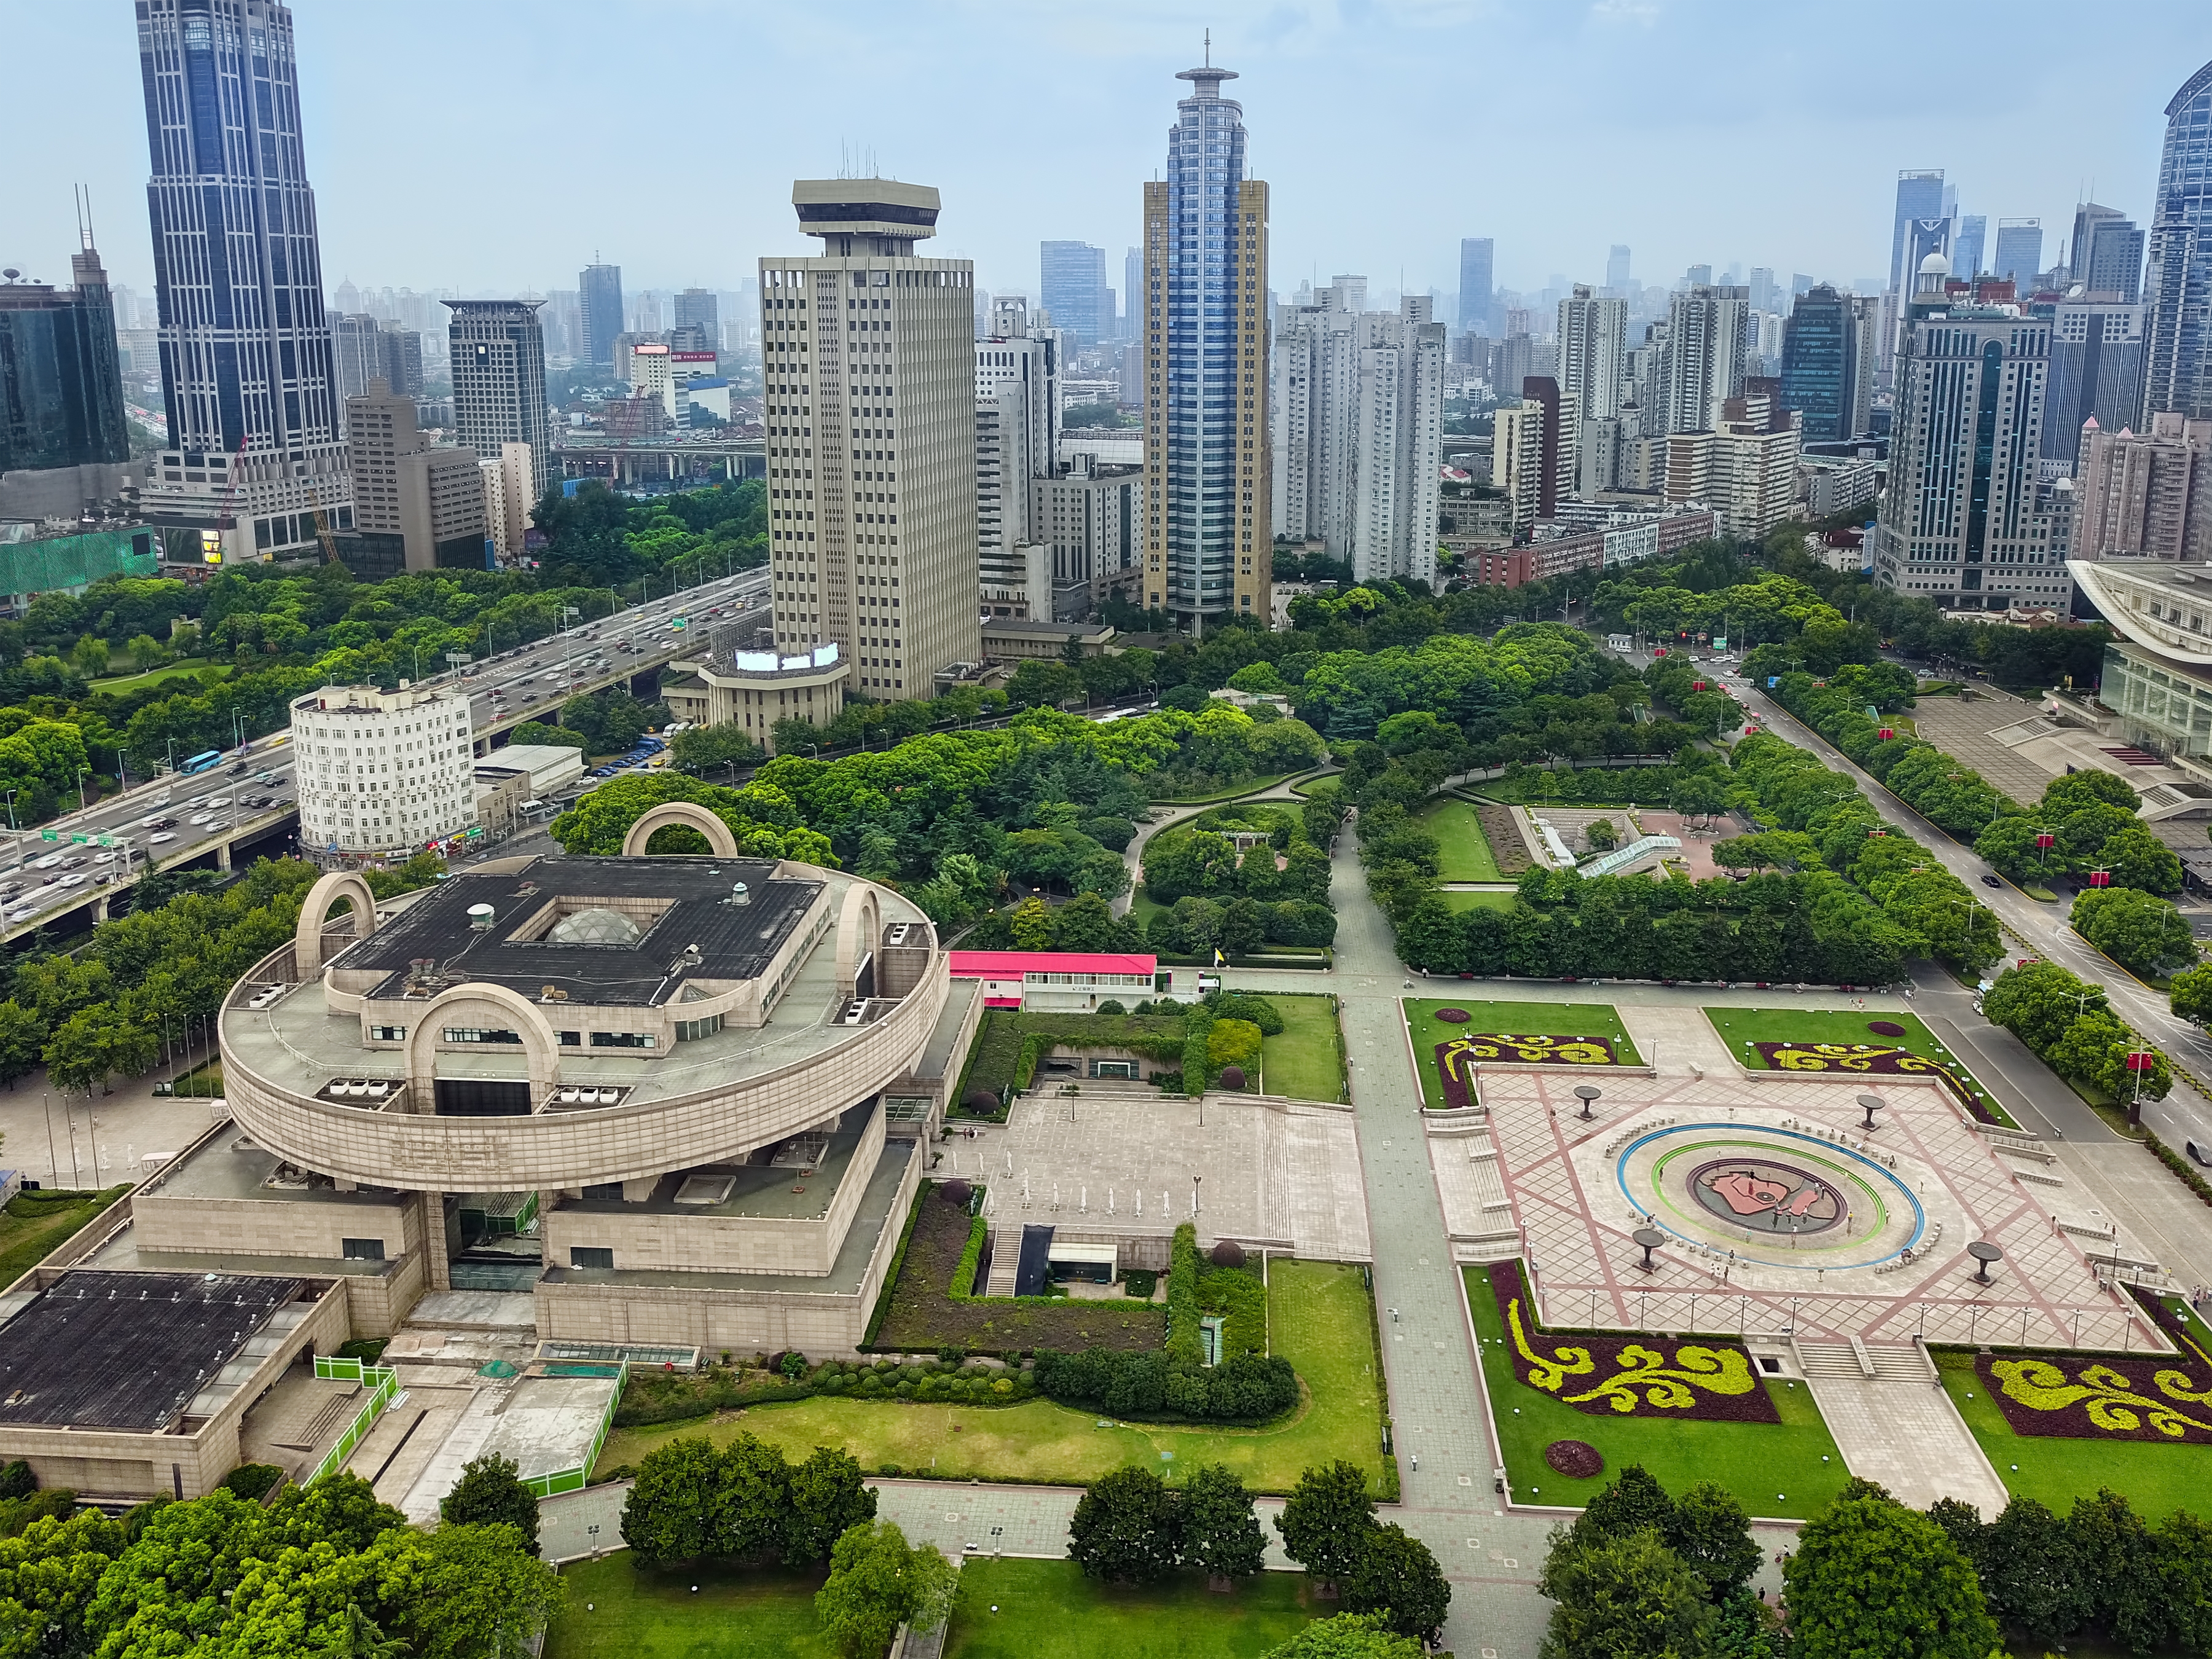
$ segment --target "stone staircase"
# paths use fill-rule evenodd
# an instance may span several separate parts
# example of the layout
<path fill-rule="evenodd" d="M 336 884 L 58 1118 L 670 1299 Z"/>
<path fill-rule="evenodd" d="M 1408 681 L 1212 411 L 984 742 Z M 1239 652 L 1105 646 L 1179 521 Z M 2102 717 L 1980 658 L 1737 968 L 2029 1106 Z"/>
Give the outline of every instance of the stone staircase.
<path fill-rule="evenodd" d="M 1020 1251 L 1021 1221 L 994 1223 L 989 1241 L 991 1258 L 984 1294 L 994 1297 L 1012 1297 L 1015 1291 Z"/>
<path fill-rule="evenodd" d="M 1996 1514 L 2006 1503 L 2006 1491 L 1938 1383 L 1933 1363 L 1918 1345 L 1867 1344 L 1855 1334 L 1846 1342 L 1790 1341 L 1793 1356 L 1851 1474 L 1883 1484 L 1900 1502 L 1923 1509 L 1940 1497 L 1954 1497 L 1976 1504 L 1985 1516 Z"/>

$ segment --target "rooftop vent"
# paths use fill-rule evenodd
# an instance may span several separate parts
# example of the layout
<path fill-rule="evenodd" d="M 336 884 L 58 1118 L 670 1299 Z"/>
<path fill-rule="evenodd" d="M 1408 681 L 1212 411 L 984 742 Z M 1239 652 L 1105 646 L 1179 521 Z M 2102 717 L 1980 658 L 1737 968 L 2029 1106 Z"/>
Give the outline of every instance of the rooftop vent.
<path fill-rule="evenodd" d="M 469 927 L 475 932 L 489 932 L 493 927 L 495 915 L 495 907 L 489 903 L 478 903 L 468 907 L 467 913 Z"/>

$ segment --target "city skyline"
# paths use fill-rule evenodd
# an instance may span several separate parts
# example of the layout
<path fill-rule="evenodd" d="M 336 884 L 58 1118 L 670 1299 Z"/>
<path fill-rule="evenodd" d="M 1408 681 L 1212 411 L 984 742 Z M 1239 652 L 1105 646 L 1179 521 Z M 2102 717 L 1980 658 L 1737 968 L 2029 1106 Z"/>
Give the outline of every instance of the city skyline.
<path fill-rule="evenodd" d="M 1820 28 L 1811 9 L 1610 1 L 1541 16 L 1443 0 L 1394 0 L 1357 15 L 1324 6 L 1234 9 L 1203 21 L 1153 10 L 1101 29 L 1044 11 L 999 38 L 1024 40 L 1025 79 L 1061 72 L 1086 93 L 1052 105 L 1085 112 L 1048 131 L 1010 133 L 1001 86 L 1007 54 L 975 52 L 965 9 L 841 12 L 839 23 L 678 0 L 635 0 L 571 31 L 560 4 L 521 42 L 489 7 L 431 9 L 408 0 L 370 15 L 308 2 L 297 9 L 307 152 L 322 205 L 325 279 L 519 295 L 565 288 L 599 249 L 632 289 L 732 288 L 781 234 L 781 180 L 852 170 L 934 179 L 963 222 L 961 246 L 986 289 L 1036 295 L 1037 242 L 1080 240 L 1116 252 L 1139 240 L 1141 182 L 1156 175 L 1164 125 L 1151 88 L 1201 55 L 1200 28 L 1212 22 L 1217 58 L 1237 62 L 1260 143 L 1253 165 L 1279 182 L 1272 285 L 1286 299 L 1300 282 L 1363 269 L 1377 295 L 1456 289 L 1460 238 L 1495 237 L 1498 286 L 1533 293 L 1556 277 L 1601 282 L 1611 244 L 1630 246 L 1638 281 L 1670 283 L 1691 264 L 1763 265 L 1845 284 L 1880 272 L 1896 172 L 1942 167 L 1966 215 L 2067 225 L 2075 200 L 2094 197 L 2147 223 L 2167 97 L 2212 46 L 2199 12 L 2165 0 L 2121 41 L 2069 28 L 2055 5 L 2008 13 L 2002 74 L 1966 97 L 1943 68 L 1946 37 L 1962 44 L 1972 21 L 1880 6 L 1845 38 Z M 713 212 L 672 211 L 666 191 L 639 188 L 617 145 L 574 143 L 597 119 L 607 23 L 617 32 L 690 29 L 710 45 L 724 23 L 750 30 L 745 167 L 714 188 Z M 77 68 L 21 88 L 20 121 L 73 131 L 86 98 L 131 97 L 135 41 L 127 11 L 96 5 L 20 18 L 14 37 L 28 54 Z M 113 280 L 150 289 L 150 249 L 125 227 L 145 183 L 143 138 L 129 122 L 102 125 L 73 141 L 70 172 L 90 185 Z M 16 174 L 0 185 L 1 258 L 40 276 L 72 244 L 73 206 L 59 179 Z M 528 191 L 485 194 L 450 163 L 454 154 L 520 155 L 544 147 L 567 154 L 556 211 Z M 2075 136 L 2057 161 L 2015 118 L 2089 77 L 2113 118 Z M 777 117 L 811 84 L 799 66 L 833 46 L 848 93 L 836 123 Z M 1650 191 L 1651 161 L 1674 171 L 1724 165 L 1730 188 Z M 508 93 L 485 94 L 476 40 L 517 69 Z M 1820 79 L 1851 94 L 1814 106 L 1791 89 L 1813 63 L 1817 36 Z M 1906 21 L 1934 50 L 1901 57 L 1881 44 Z M 1304 110 L 1358 111 L 1358 143 Z M 1480 121 L 1459 120 L 1476 65 L 1485 69 Z M 1580 112 L 1563 129 L 1554 105 L 1566 87 Z M 1381 164 L 1393 154 L 1430 157 L 1418 167 Z M 1654 103 L 1652 84 L 1678 88 L 1674 103 Z M 1542 145 L 1516 139 L 1542 119 Z"/>

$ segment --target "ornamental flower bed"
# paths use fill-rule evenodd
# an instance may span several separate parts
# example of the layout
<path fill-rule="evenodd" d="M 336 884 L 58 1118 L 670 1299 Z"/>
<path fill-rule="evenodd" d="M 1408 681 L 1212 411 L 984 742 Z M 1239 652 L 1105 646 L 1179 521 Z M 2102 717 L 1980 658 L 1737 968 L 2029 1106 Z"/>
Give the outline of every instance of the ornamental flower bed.
<path fill-rule="evenodd" d="M 2158 1327 L 2175 1343 L 2184 1358 L 2184 1363 L 2212 1365 L 2212 1359 L 2194 1328 L 2166 1304 L 2164 1297 L 2139 1285 L 2129 1285 L 2130 1293 Z"/>
<path fill-rule="evenodd" d="M 2118 1358 L 2060 1352 L 2019 1357 L 1977 1356 L 1977 1372 L 2014 1432 L 2024 1437 L 2147 1441 L 2160 1443 L 2212 1444 L 2212 1373 L 2201 1364 L 2183 1369 L 2169 1358 Z"/>
<path fill-rule="evenodd" d="M 1617 1066 L 1618 1062 L 1611 1040 L 1591 1037 L 1488 1033 L 1459 1036 L 1435 1045 L 1434 1056 L 1449 1105 L 1462 1109 L 1471 1104 L 1466 1066 L 1484 1061 L 1583 1066 Z"/>
<path fill-rule="evenodd" d="M 1993 1124 L 1999 1121 L 1969 1085 L 1942 1062 L 1905 1048 L 1887 1044 L 1796 1043 L 1769 1042 L 1753 1045 L 1770 1069 L 1788 1072 L 1928 1076 L 1940 1081 L 1978 1121 Z"/>
<path fill-rule="evenodd" d="M 1437 1021 L 1455 1025 L 1469 1024 L 1472 1017 L 1468 1011 L 1455 1007 L 1447 1007 L 1437 1010 L 1433 1016 Z"/>
<path fill-rule="evenodd" d="M 1591 1444 L 1579 1440 L 1560 1440 L 1549 1443 L 1543 1450 L 1547 1463 L 1559 1474 L 1575 1479 L 1590 1479 L 1602 1472 L 1604 1466 L 1603 1455 Z"/>
<path fill-rule="evenodd" d="M 1577 1336 L 1571 1340 L 1538 1330 L 1517 1263 L 1503 1263 L 1491 1269 L 1491 1282 L 1512 1348 L 1516 1379 L 1590 1415 L 1630 1415 L 1690 1420 L 1779 1423 L 1779 1413 L 1741 1345 L 1664 1342 L 1638 1338 Z"/>

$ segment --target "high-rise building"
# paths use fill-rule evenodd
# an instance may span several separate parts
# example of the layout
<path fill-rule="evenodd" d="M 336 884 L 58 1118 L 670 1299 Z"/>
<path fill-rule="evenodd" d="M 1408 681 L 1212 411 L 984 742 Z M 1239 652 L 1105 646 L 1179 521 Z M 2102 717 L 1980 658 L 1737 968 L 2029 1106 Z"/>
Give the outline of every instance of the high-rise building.
<path fill-rule="evenodd" d="M 1523 407 L 1533 404 L 1539 410 L 1538 438 L 1539 447 L 1537 517 L 1547 520 L 1556 518 L 1561 501 L 1571 498 L 1577 474 L 1577 455 L 1580 433 L 1580 414 L 1572 394 L 1563 392 L 1555 376 L 1532 376 L 1522 383 Z"/>
<path fill-rule="evenodd" d="M 1494 411 L 1491 483 L 1507 502 L 1507 530 L 1516 541 L 1525 541 L 1540 514 L 1547 479 L 1544 467 L 1546 410 L 1542 404 L 1532 398 L 1500 404 Z"/>
<path fill-rule="evenodd" d="M 672 343 L 679 349 L 718 353 L 720 343 L 719 305 L 715 290 L 699 288 L 683 289 L 673 296 Z"/>
<path fill-rule="evenodd" d="M 1712 429 L 1668 435 L 1664 495 L 1668 506 L 1698 505 L 1711 509 L 1722 532 L 1740 539 L 1756 541 L 1793 514 L 1801 436 L 1787 410 L 1779 406 L 1780 385 L 1771 379 L 1749 380 L 1744 395 L 1726 399 Z"/>
<path fill-rule="evenodd" d="M 1709 429 L 1717 424 L 1723 402 L 1741 393 L 1753 343 L 1747 291 L 1745 288 L 1700 283 L 1673 295 L 1656 372 L 1656 401 L 1642 409 L 1643 433 L 1650 436 Z"/>
<path fill-rule="evenodd" d="M 337 385 L 341 399 L 348 400 L 365 394 L 371 381 L 381 379 L 389 382 L 383 360 L 383 336 L 374 316 L 359 313 L 336 313 L 330 318 Z"/>
<path fill-rule="evenodd" d="M 1073 343 L 1090 346 L 1111 335 L 1112 319 L 1106 282 L 1104 250 L 1079 241 L 1050 240 L 1040 242 L 1040 294 L 1042 305 L 1052 325 L 1066 331 Z"/>
<path fill-rule="evenodd" d="M 2167 125 L 2148 246 L 2148 263 L 2144 295 L 2148 304 L 2145 381 L 2140 426 L 2147 428 L 2153 412 L 2177 411 L 2195 419 L 2212 418 L 2212 62 L 2188 79 L 2166 106 Z"/>
<path fill-rule="evenodd" d="M 1141 467 L 1098 464 L 1091 453 L 1079 451 L 1049 476 L 1030 480 L 1030 517 L 1041 544 L 1048 550 L 1049 581 L 1061 620 L 1074 620 L 1077 600 L 1087 608 L 1103 600 L 1109 592 L 1133 586 L 1139 578 L 1144 495 Z"/>
<path fill-rule="evenodd" d="M 1461 329 L 1468 331 L 1490 331 L 1493 293 L 1494 238 L 1463 238 L 1461 244 L 1458 318 Z M 1626 249 L 1620 249 L 1625 267 Z"/>
<path fill-rule="evenodd" d="M 1986 249 L 1987 222 L 1985 215 L 1962 216 L 1958 221 L 1954 241 L 1954 273 L 1969 281 L 1984 271 L 1984 257 Z"/>
<path fill-rule="evenodd" d="M 2130 304 L 2141 298 L 2146 240 L 2144 231 L 2116 211 L 2089 205 L 2076 215 L 2082 238 L 2075 246 L 2074 264 L 2069 273 L 2071 283 L 2091 293 L 2117 296 Z"/>
<path fill-rule="evenodd" d="M 1221 83 L 1235 73 L 1209 64 L 1178 73 L 1194 84 L 1170 133 L 1166 178 L 1145 185 L 1146 548 L 1142 590 L 1147 607 L 1164 610 L 1193 632 L 1230 616 L 1253 617 L 1264 627 L 1271 615 L 1270 450 L 1267 380 L 1268 186 L 1245 176 L 1245 137 L 1239 104 L 1220 96 Z"/>
<path fill-rule="evenodd" d="M 1910 289 L 1911 275 L 1917 269 L 1917 258 L 1908 261 L 1909 227 L 1914 222 L 1947 217 L 1943 170 L 1901 170 L 1898 176 L 1893 220 L 1893 246 L 1887 288 L 1893 294 Z"/>
<path fill-rule="evenodd" d="M 290 754 L 295 757 L 302 845 L 342 854 L 402 851 L 460 834 L 476 822 L 471 702 L 467 691 L 403 689 L 392 693 L 368 686 L 326 686 L 293 702 Z M 398 769 L 389 757 L 406 757 L 414 765 Z"/>
<path fill-rule="evenodd" d="M 532 453 L 531 504 L 542 499 L 550 481 L 551 448 L 543 338 L 537 314 L 543 301 L 447 301 L 453 313 L 447 331 L 458 442 L 483 459 L 499 459 L 508 443 L 527 444 Z"/>
<path fill-rule="evenodd" d="M 314 547 L 318 514 L 337 530 L 351 526 L 349 471 L 340 430 L 330 331 L 325 316 L 313 200 L 304 163 L 291 12 L 275 0 L 195 0 L 188 6 L 150 6 L 139 18 L 139 43 L 152 168 L 148 193 L 161 311 L 161 352 L 170 446 L 149 470 L 141 503 L 149 522 L 197 532 L 206 562 L 239 561 Z"/>
<path fill-rule="evenodd" d="M 441 568 L 483 568 L 486 565 L 487 518 L 484 483 L 477 457 L 466 448 L 433 448 L 418 429 L 415 404 L 378 376 L 362 394 L 349 399 L 346 415 L 356 520 L 352 532 L 335 538 L 341 561 L 357 576 L 372 580 Z"/>
<path fill-rule="evenodd" d="M 1797 298 L 1784 329 L 1780 396 L 1783 409 L 1802 416 L 1803 438 L 1809 441 L 1833 441 L 1863 435 L 1871 429 L 1877 309 L 1874 301 L 1839 292 L 1829 284 L 1818 284 Z"/>
<path fill-rule="evenodd" d="M 1948 606 L 2001 609 L 2010 604 L 2064 607 L 2071 603 L 2071 582 L 2063 562 L 2071 537 L 2072 483 L 2039 484 L 2039 448 L 2048 386 L 2051 325 L 2014 306 L 1954 302 L 1946 291 L 1948 264 L 1939 252 L 1926 256 L 1908 305 L 1896 367 L 1897 411 L 1891 441 L 1889 478 L 1874 536 L 1873 561 L 1876 582 Z"/>
<path fill-rule="evenodd" d="M 2077 478 L 2072 557 L 2091 560 L 2120 557 L 2159 558 L 2198 563 L 2212 561 L 2212 421 L 2190 420 L 2177 412 L 2154 414 L 2148 432 L 2090 428 L 2084 434 Z"/>
<path fill-rule="evenodd" d="M 979 581 L 985 606 L 992 615 L 1055 621 L 1048 561 L 1040 550 L 1045 540 L 1037 525 L 1032 481 L 1052 477 L 1055 466 L 1060 403 L 1060 330 L 1033 324 L 1022 297 L 1009 295 L 993 307 L 993 335 L 975 342 L 975 483 Z"/>
<path fill-rule="evenodd" d="M 2040 449 L 2041 457 L 2074 471 L 2085 425 L 2094 419 L 2107 431 L 2118 432 L 2135 419 L 2141 400 L 2143 343 L 2143 305 L 2103 294 L 2070 293 L 2052 307 L 2051 377 Z"/>
<path fill-rule="evenodd" d="M 863 694 L 879 701 L 931 698 L 939 671 L 979 660 L 973 270 L 969 261 L 918 258 L 915 242 L 933 234 L 940 204 L 935 188 L 878 179 L 796 180 L 792 197 L 802 230 L 823 243 L 818 256 L 763 258 L 760 274 L 776 645 L 793 655 L 835 646 Z"/>
<path fill-rule="evenodd" d="M 1627 245 L 1612 245 L 1609 250 L 1606 270 L 1605 287 L 1617 295 L 1626 290 L 1631 281 L 1631 247 Z"/>
<path fill-rule="evenodd" d="M 106 274 L 88 241 L 73 258 L 74 288 L 59 291 L 45 283 L 0 283 L 0 472 L 46 471 L 127 461 L 129 447 L 115 322 Z"/>
<path fill-rule="evenodd" d="M 580 362 L 598 368 L 618 372 L 615 359 L 615 339 L 627 330 L 620 267 L 595 262 L 579 274 L 579 324 L 581 337 L 576 355 Z"/>
<path fill-rule="evenodd" d="M 1439 506 L 1445 328 L 1433 321 L 1428 296 L 1406 296 L 1396 313 L 1364 313 L 1348 307 L 1364 290 L 1340 277 L 1312 307 L 1286 308 L 1273 338 L 1275 532 L 1295 540 L 1322 539 L 1330 556 L 1350 563 L 1358 581 L 1407 578 L 1434 581 Z"/>
<path fill-rule="evenodd" d="M 1612 419 L 1619 414 L 1625 369 L 1626 303 L 1623 299 L 1595 296 L 1588 284 L 1575 284 L 1571 295 L 1559 302 L 1555 375 L 1562 389 L 1575 398 L 1583 419 Z"/>
<path fill-rule="evenodd" d="M 2029 289 L 2041 269 L 2043 234 L 2039 217 L 1999 218 L 1990 275 L 2014 282 L 2023 295 Z"/>
<path fill-rule="evenodd" d="M 1747 285 L 1750 304 L 1755 312 L 1778 313 L 1781 310 L 1781 291 L 1771 268 L 1754 267 L 1750 272 Z"/>

